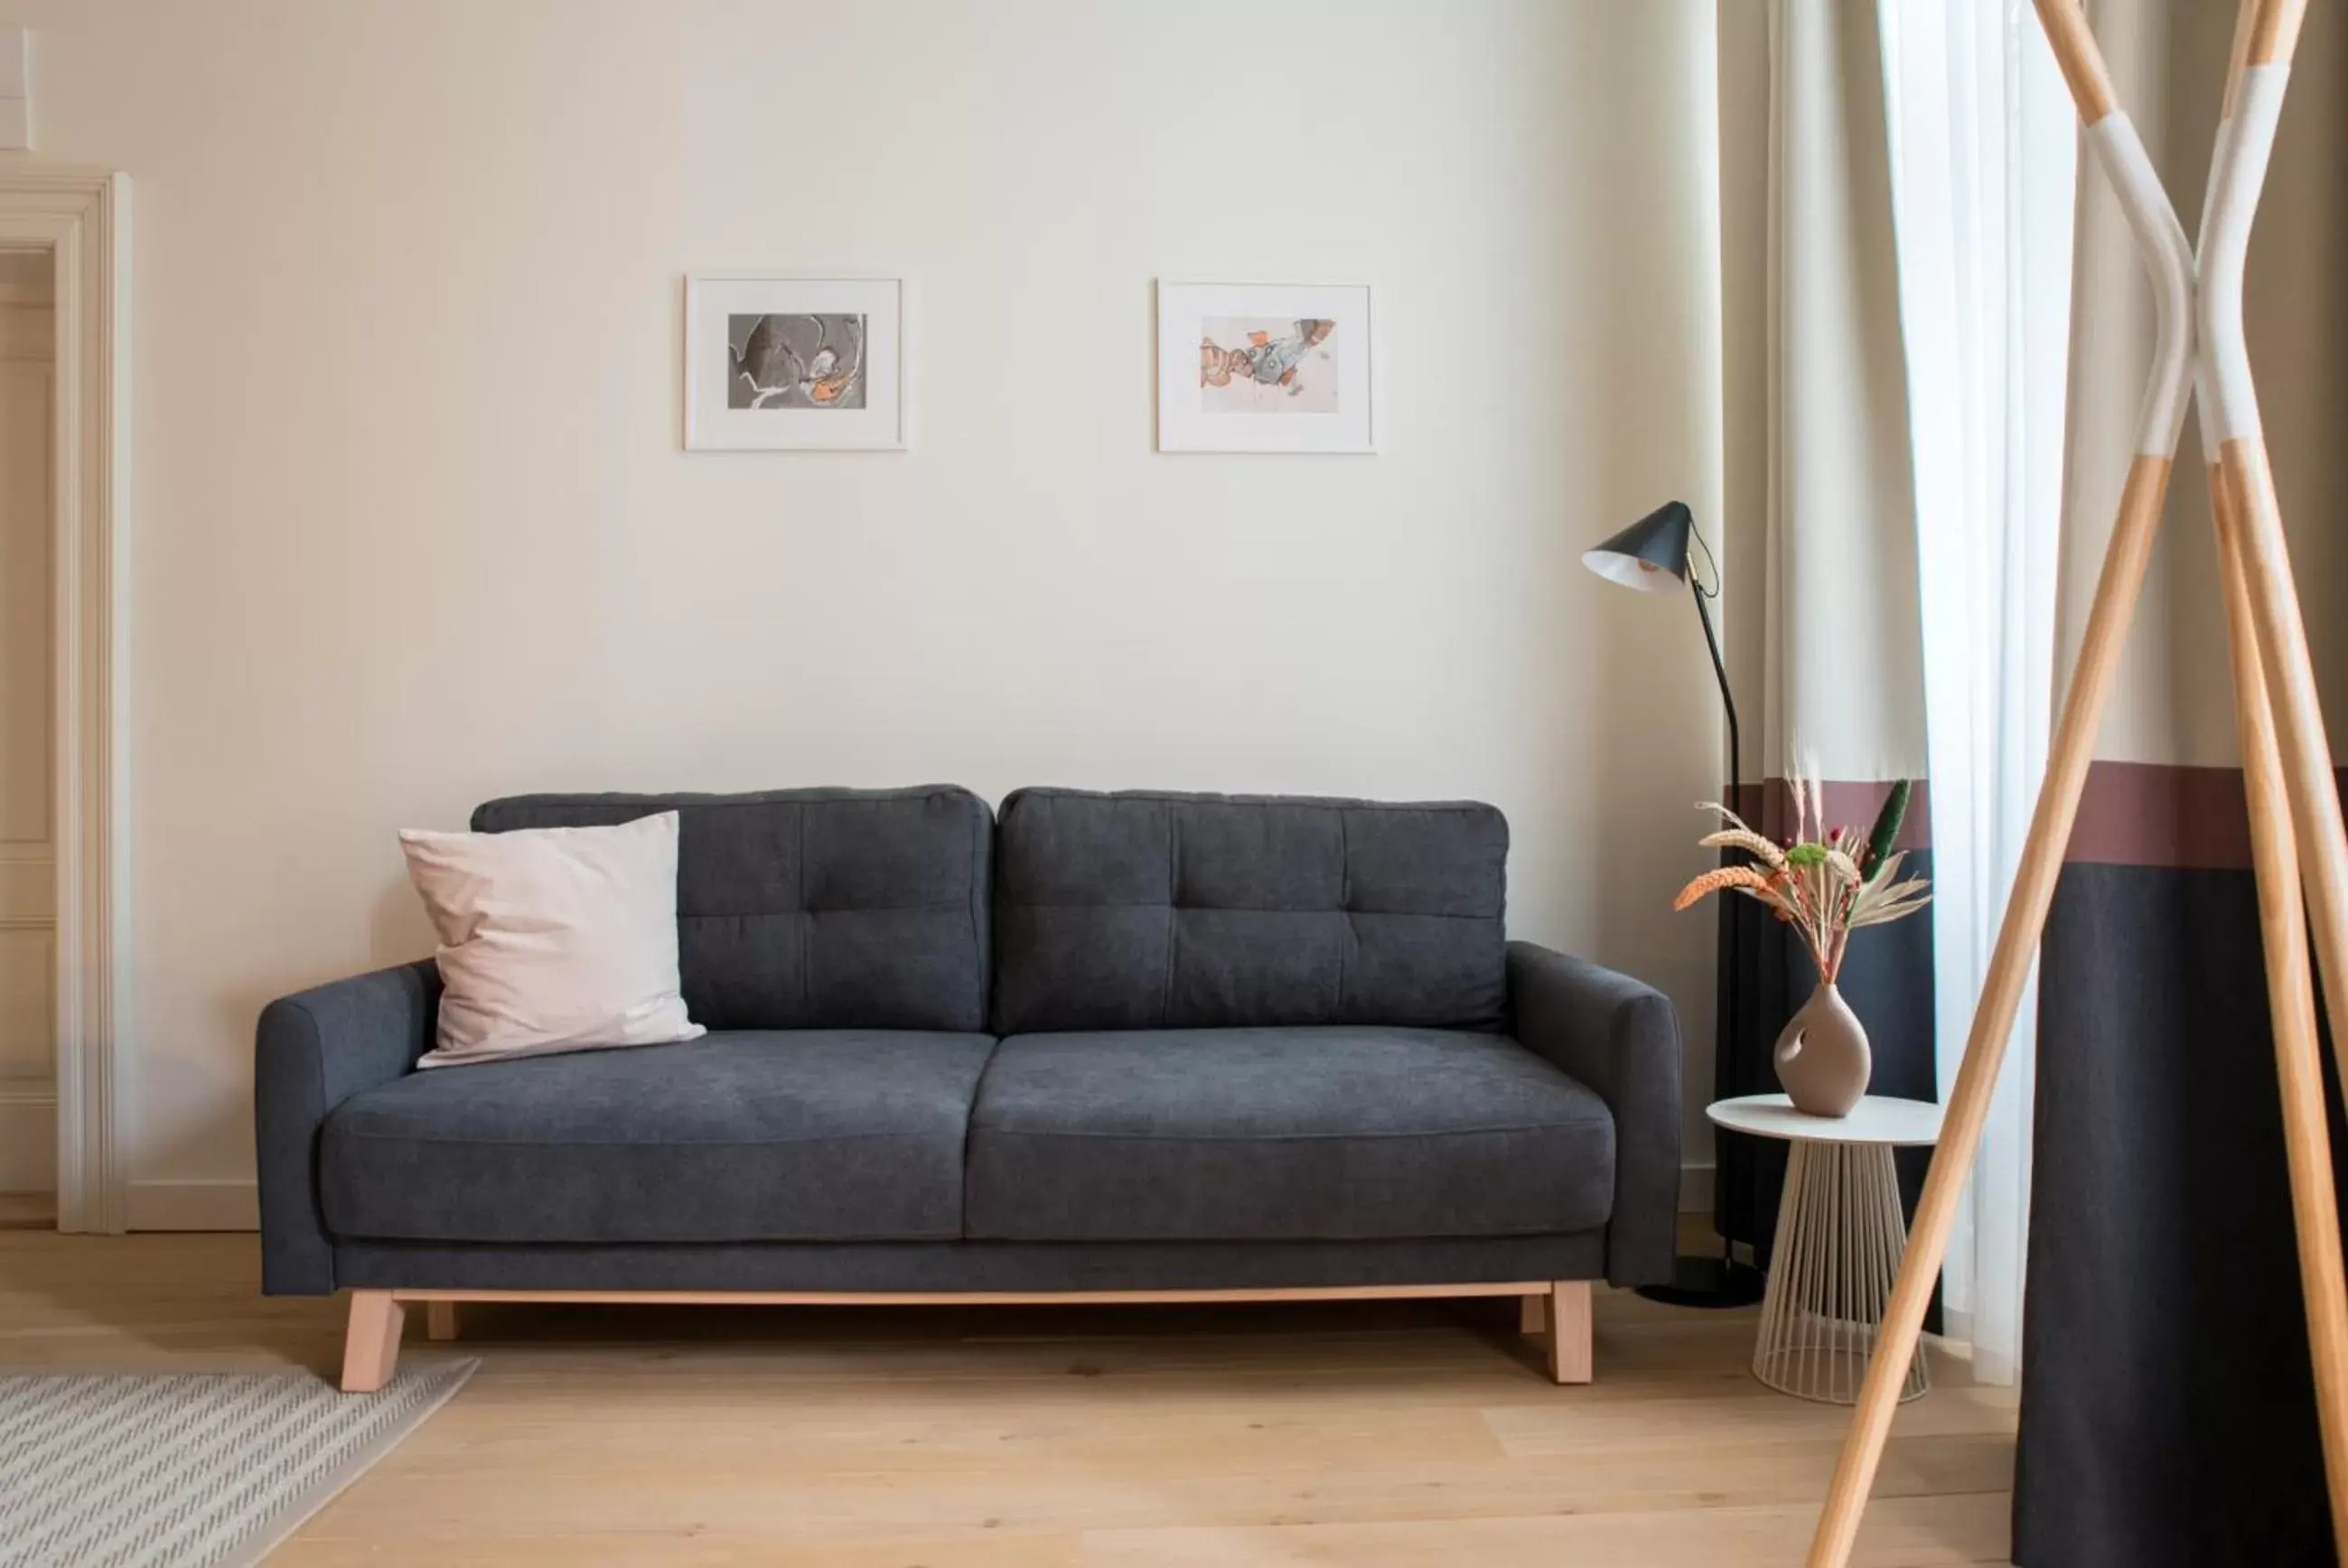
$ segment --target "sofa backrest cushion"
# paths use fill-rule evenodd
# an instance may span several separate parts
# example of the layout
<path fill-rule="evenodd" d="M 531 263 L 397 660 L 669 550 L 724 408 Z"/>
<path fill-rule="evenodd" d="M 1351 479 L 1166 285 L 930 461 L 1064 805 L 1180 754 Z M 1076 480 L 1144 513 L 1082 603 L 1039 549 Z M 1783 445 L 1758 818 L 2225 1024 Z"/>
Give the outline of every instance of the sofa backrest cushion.
<path fill-rule="evenodd" d="M 472 815 L 474 831 L 615 824 L 668 809 L 681 814 L 677 902 L 682 991 L 693 1020 L 713 1030 L 879 1028 L 978 1031 L 987 1027 L 992 815 L 984 801 L 961 787 L 936 785 L 891 790 L 802 789 L 737 794 L 535 794 L 489 801 Z"/>
<path fill-rule="evenodd" d="M 1403 804 L 1315 798 L 1087 792 L 1040 787 L 1015 792 L 1003 802 L 997 834 L 995 1032 L 1358 1023 L 1498 1030 L 1505 1012 L 1505 819 L 1495 807 L 1471 803 Z"/>

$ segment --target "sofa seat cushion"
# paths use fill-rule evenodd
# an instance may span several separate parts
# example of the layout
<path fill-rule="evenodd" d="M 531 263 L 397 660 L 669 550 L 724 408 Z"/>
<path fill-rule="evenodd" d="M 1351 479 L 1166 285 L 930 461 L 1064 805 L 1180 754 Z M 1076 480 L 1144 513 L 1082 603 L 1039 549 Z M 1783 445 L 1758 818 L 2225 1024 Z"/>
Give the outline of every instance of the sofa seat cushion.
<path fill-rule="evenodd" d="M 328 1230 L 342 1237 L 461 1242 L 626 1243 L 954 1239 L 962 1234 L 963 1138 L 977 1084 L 994 1042 L 984 1034 L 831 1030 L 716 1032 L 687 1044 L 546 1057 L 408 1075 L 346 1100 L 324 1122 L 319 1153 L 321 1200 Z"/>
<path fill-rule="evenodd" d="M 970 1132 L 965 1230 L 972 1239 L 1031 1241 L 1322 1240 L 1562 1234 L 1604 1225 L 1612 1211 L 1615 1133 L 1608 1107 L 1588 1088 L 1503 1035 L 1369 1025 L 1020 1035 L 1001 1042 L 981 1085 Z"/>

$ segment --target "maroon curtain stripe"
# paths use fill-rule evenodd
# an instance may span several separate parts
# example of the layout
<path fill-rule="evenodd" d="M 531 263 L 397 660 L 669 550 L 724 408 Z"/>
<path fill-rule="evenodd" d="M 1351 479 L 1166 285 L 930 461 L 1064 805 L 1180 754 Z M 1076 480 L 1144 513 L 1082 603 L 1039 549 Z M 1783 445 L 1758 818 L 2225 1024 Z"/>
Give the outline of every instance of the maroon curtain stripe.
<path fill-rule="evenodd" d="M 2240 768 L 2100 761 L 2092 764 L 2065 857 L 2066 862 L 2188 869 L 2248 869 L 2251 863 L 2244 790 Z M 1790 789 L 1782 776 L 1739 787 L 1735 808 L 1758 830 L 1781 838 L 1790 834 L 1793 816 Z M 1889 781 L 1826 780 L 1829 825 L 1869 825 L 1891 786 Z M 1901 850 L 1930 849 L 1931 841 L 1928 784 L 1918 780 L 1899 842 Z M 2348 794 L 2348 768 L 2341 771 L 2343 794 Z"/>
<path fill-rule="evenodd" d="M 2065 860 L 2070 863 L 2192 869 L 2248 869 L 2251 861 L 2244 786 L 2240 768 L 2097 761 L 2092 765 Z"/>
<path fill-rule="evenodd" d="M 2092 764 L 2065 857 L 2067 862 L 2178 868 L 2239 869 L 2251 865 L 2244 787 L 2240 768 L 2099 761 Z"/>

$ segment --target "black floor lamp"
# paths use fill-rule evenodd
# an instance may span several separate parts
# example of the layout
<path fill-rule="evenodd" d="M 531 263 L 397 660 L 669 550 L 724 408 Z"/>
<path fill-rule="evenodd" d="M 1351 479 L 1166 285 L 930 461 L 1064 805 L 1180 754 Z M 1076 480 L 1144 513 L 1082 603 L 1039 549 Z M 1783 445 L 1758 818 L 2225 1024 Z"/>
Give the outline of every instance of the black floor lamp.
<path fill-rule="evenodd" d="M 1707 605 L 1722 590 L 1718 569 L 1685 503 L 1673 500 L 1582 555 L 1584 566 L 1607 579 L 1649 593 L 1669 592 L 1683 582 L 1691 589 L 1725 708 L 1729 742 L 1729 805 L 1735 810 L 1741 776 L 1741 749 L 1736 712 L 1719 643 Z M 1643 1287 L 1639 1294 L 1667 1304 L 1710 1307 L 1745 1307 L 1761 1299 L 1765 1277 L 1760 1271 L 1736 1262 L 1724 1239 L 1721 1255 L 1683 1255 L 1677 1258 L 1673 1284 Z M 1738 990 L 1741 980 L 1737 910 L 1733 900 L 1722 899 L 1720 915 L 1725 977 L 1716 1008 L 1715 1098 L 1725 1098 L 1735 1091 L 1728 1067 L 1737 1037 Z M 1704 549 L 1713 579 L 1709 588 L 1694 574 L 1690 555 L 1691 541 Z"/>

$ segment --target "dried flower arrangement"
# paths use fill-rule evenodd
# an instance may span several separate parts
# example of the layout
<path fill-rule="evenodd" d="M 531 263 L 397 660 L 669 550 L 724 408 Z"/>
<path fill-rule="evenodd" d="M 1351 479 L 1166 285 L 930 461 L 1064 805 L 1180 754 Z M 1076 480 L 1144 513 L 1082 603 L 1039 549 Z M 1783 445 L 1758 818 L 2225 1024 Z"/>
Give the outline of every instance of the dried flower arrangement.
<path fill-rule="evenodd" d="M 1925 878 L 1897 879 L 1904 854 L 1893 850 L 1910 801 L 1911 784 L 1904 780 L 1894 784 L 1872 826 L 1863 837 L 1854 826 L 1827 827 L 1822 784 L 1797 776 L 1788 781 L 1796 813 L 1794 837 L 1781 844 L 1754 830 L 1725 805 L 1703 802 L 1698 808 L 1716 813 L 1726 825 L 1700 840 L 1707 847 L 1742 849 L 1759 864 L 1725 866 L 1690 880 L 1674 899 L 1673 909 L 1682 911 L 1714 891 L 1738 891 L 1772 907 L 1779 920 L 1794 925 L 1806 941 L 1823 985 L 1836 983 L 1852 930 L 1895 920 L 1919 910 L 1931 897 Z"/>

